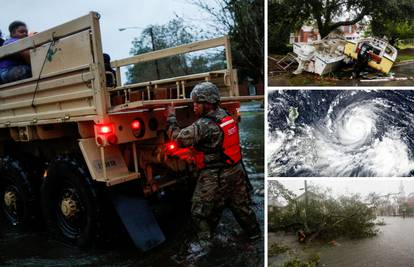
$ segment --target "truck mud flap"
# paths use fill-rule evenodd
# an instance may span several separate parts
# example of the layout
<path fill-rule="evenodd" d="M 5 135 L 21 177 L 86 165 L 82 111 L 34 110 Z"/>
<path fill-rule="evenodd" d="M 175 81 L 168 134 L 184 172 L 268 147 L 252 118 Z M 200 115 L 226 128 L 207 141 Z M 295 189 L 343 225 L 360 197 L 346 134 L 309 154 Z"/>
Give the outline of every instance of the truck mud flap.
<path fill-rule="evenodd" d="M 146 200 L 138 197 L 127 196 L 116 192 L 111 192 L 111 199 L 118 214 L 136 247 L 144 251 L 148 250 L 155 247 L 165 241 L 165 237 L 158 224 Z"/>

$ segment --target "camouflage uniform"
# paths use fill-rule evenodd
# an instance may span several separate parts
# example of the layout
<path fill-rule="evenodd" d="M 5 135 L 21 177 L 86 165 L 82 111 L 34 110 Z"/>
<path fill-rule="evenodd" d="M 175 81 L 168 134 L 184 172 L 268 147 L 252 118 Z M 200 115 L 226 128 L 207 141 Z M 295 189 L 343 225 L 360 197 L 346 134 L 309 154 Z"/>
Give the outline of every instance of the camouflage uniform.
<path fill-rule="evenodd" d="M 251 207 L 251 200 L 247 185 L 246 175 L 240 162 L 233 166 L 226 165 L 222 157 L 221 150 L 221 146 L 223 139 L 223 132 L 215 122 L 229 115 L 222 108 L 217 108 L 200 118 L 191 125 L 181 130 L 176 123 L 175 115 L 171 114 L 168 119 L 170 127 L 170 135 L 175 139 L 179 146 L 184 147 L 192 146 L 205 153 L 205 162 L 206 168 L 199 171 L 198 180 L 192 200 L 192 207 L 191 211 L 193 220 L 197 228 L 199 238 L 202 240 L 207 240 L 212 237 L 214 230 L 218 224 L 224 208 L 228 207 L 232 212 L 237 221 L 250 238 L 260 234 L 260 228 L 253 210 Z"/>

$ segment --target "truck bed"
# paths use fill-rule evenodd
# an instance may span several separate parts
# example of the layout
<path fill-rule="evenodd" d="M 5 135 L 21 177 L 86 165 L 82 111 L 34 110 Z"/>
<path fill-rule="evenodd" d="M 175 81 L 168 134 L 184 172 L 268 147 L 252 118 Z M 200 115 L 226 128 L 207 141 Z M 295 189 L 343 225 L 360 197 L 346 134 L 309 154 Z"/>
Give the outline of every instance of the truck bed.
<path fill-rule="evenodd" d="M 116 79 L 119 83 L 113 88 L 107 88 L 104 68 L 99 23 L 99 14 L 93 11 L 87 15 L 11 44 L 0 48 L 0 58 L 28 49 L 31 56 L 32 78 L 0 85 L 0 128 L 31 127 L 38 125 L 72 122 L 92 121 L 96 123 L 103 121 L 112 114 L 127 110 L 160 107 L 172 104 L 178 105 L 190 103 L 189 96 L 192 88 L 201 81 L 211 81 L 218 85 L 221 95 L 225 97 L 224 101 L 233 100 L 238 96 L 237 77 L 236 71 L 232 69 L 231 61 L 230 44 L 227 36 L 152 52 L 122 59 L 111 62 L 112 67 L 116 69 Z M 121 84 L 121 67 L 142 62 L 155 60 L 179 54 L 202 50 L 223 45 L 226 53 L 227 68 L 222 70 L 125 85 Z"/>

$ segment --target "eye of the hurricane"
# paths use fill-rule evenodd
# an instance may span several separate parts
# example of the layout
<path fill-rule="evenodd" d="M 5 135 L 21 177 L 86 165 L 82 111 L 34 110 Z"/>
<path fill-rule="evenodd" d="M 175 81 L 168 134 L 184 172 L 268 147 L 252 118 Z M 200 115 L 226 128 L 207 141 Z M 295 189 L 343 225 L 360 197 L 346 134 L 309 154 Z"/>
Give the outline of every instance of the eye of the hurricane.
<path fill-rule="evenodd" d="M 341 144 L 346 145 L 360 146 L 370 141 L 372 136 L 375 132 L 375 116 L 371 110 L 363 108 L 356 108 L 347 111 L 343 114 L 337 118 L 336 124 L 336 132 L 338 140 Z"/>

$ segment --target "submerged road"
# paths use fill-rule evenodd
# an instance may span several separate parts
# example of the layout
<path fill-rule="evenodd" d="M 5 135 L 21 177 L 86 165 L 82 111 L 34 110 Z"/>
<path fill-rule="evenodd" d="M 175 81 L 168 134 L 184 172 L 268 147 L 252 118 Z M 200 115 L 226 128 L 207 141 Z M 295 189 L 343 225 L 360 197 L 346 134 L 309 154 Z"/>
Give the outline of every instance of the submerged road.
<path fill-rule="evenodd" d="M 383 220 L 387 224 L 383 226 L 378 226 L 380 232 L 374 237 L 355 240 L 336 240 L 336 245 L 334 246 L 328 244 L 324 245 L 317 244 L 316 242 L 307 247 L 299 245 L 294 234 L 269 233 L 269 244 L 275 243 L 284 245 L 292 248 L 301 259 L 306 259 L 311 255 L 316 253 L 320 255 L 320 262 L 319 266 L 356 267 L 360 267 L 364 266 L 369 267 L 409 266 L 414 266 L 414 218 L 388 217 L 379 217 L 378 220 Z M 289 257 L 285 254 L 269 258 L 269 266 L 273 267 L 282 266 Z"/>
<path fill-rule="evenodd" d="M 345 266 L 350 267 L 373 266 L 379 267 L 398 266 L 414 266 L 414 218 L 409 218 L 403 219 L 400 217 L 378 217 L 385 220 L 386 226 L 379 226 L 380 232 L 377 236 L 360 240 L 346 241 L 338 241 L 339 245 L 334 247 L 326 246 L 319 248 L 312 248 L 310 249 L 320 253 L 321 257 L 321 266 Z"/>

